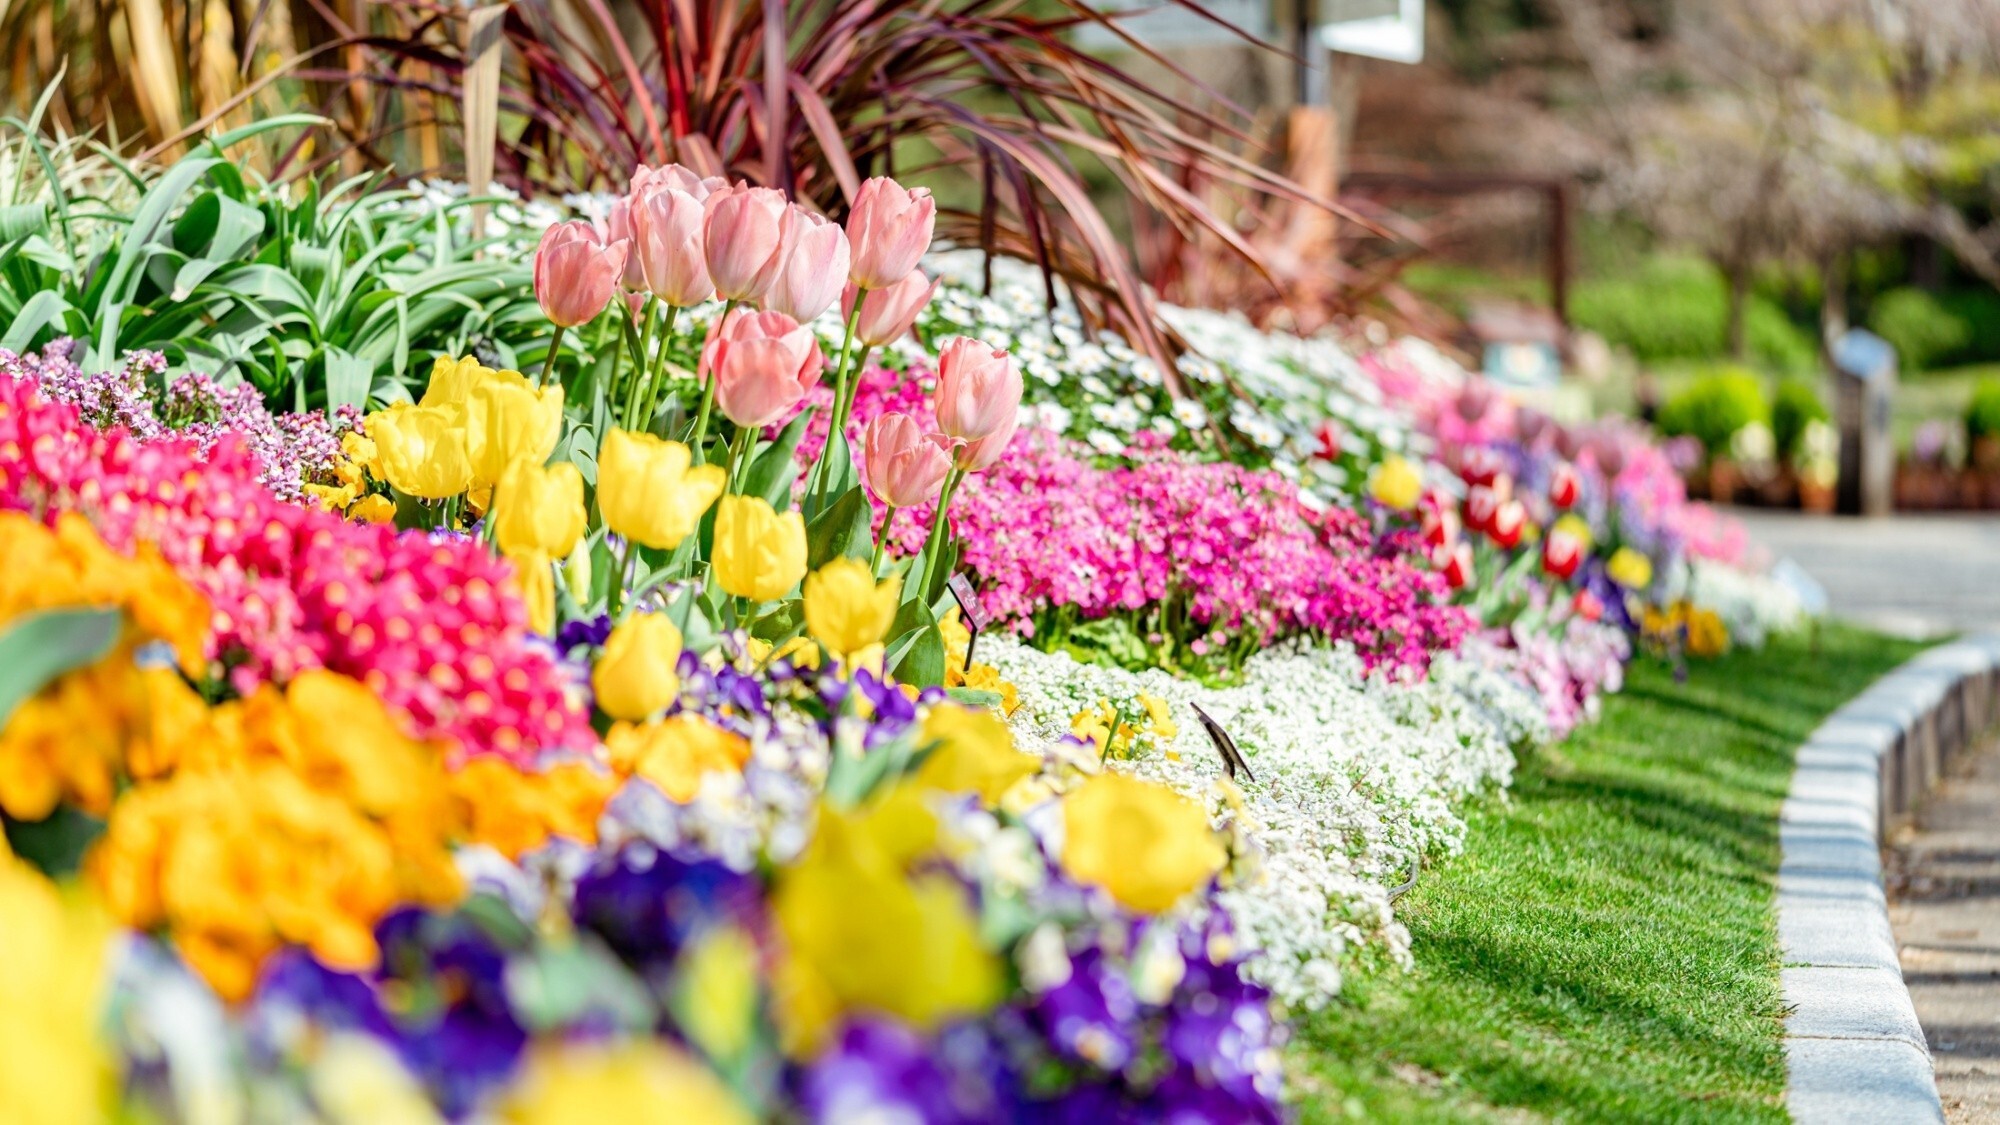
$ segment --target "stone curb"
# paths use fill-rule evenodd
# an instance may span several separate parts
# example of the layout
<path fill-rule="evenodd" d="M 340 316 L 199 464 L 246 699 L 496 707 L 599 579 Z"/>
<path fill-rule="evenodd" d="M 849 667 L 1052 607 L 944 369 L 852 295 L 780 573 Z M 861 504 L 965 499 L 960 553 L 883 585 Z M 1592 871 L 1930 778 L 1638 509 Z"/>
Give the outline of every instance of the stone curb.
<path fill-rule="evenodd" d="M 1974 636 L 1928 651 L 1886 676 L 1828 718 L 1799 751 L 1790 791 L 1780 813 L 1779 936 L 1783 957 L 1782 988 L 1786 1008 L 1787 1105 L 1795 1121 L 1811 1124 L 1944 1121 L 1926 1040 L 1904 983 L 1881 883 L 1880 843 L 1891 820 L 1906 814 L 1943 772 L 1945 763 L 2000 717 L 2000 633 Z"/>

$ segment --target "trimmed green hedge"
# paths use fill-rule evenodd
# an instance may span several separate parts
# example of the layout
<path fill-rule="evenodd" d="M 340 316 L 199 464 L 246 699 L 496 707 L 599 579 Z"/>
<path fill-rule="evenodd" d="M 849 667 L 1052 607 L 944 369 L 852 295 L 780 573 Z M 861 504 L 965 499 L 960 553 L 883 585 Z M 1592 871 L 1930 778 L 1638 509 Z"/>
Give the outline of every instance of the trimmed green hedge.
<path fill-rule="evenodd" d="M 1727 353 L 1728 295 L 1726 281 L 1713 264 L 1694 258 L 1656 258 L 1646 263 L 1634 277 L 1586 282 L 1578 287 L 1570 307 L 1573 323 L 1602 335 L 1611 344 L 1627 348 L 1642 362 L 1719 359 Z M 1763 295 L 1752 295 L 1745 309 L 1746 343 L 1751 356 L 1759 365 L 1787 372 L 1809 370 L 1816 362 L 1817 348 L 1809 334 L 1792 323 L 1778 305 Z"/>
<path fill-rule="evenodd" d="M 1658 424 L 1662 432 L 1673 436 L 1690 435 L 1698 439 L 1710 456 L 1728 452 L 1731 437 L 1745 427 L 1756 422 L 1770 423 L 1772 419 L 1760 379 L 1747 368 L 1726 365 L 1699 376 L 1666 401 L 1659 412 Z"/>

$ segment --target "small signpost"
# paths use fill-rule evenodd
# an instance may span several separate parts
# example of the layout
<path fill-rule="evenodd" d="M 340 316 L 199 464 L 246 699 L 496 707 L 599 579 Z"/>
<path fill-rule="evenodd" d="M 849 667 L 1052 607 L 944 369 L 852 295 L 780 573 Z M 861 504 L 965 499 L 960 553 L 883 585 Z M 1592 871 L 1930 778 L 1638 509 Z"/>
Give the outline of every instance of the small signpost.
<path fill-rule="evenodd" d="M 1893 506 L 1895 452 L 1891 426 L 1892 407 L 1897 381 L 1897 357 L 1894 347 L 1882 338 L 1858 327 L 1843 334 L 1831 348 L 1836 375 L 1836 417 L 1840 433 L 1839 473 L 1837 487 L 1837 509 L 1842 513 L 1869 516 L 1888 516 Z"/>

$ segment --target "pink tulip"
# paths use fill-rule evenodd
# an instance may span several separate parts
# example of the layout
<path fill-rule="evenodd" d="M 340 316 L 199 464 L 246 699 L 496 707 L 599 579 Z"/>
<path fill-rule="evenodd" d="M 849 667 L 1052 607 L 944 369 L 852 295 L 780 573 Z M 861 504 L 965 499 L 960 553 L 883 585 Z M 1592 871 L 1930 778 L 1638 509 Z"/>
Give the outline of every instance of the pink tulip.
<path fill-rule="evenodd" d="M 633 199 L 631 218 L 634 241 L 634 259 L 641 265 L 642 285 L 671 306 L 690 307 L 711 298 L 715 291 L 706 263 L 703 234 L 705 211 L 701 197 L 670 182 L 670 177 L 657 173 Z"/>
<path fill-rule="evenodd" d="M 783 312 L 736 310 L 715 326 L 702 350 L 699 376 L 704 380 L 715 379 L 714 400 L 725 416 L 742 426 L 766 426 L 784 416 L 819 380 L 825 362 L 815 335 Z"/>
<path fill-rule="evenodd" d="M 850 282 L 842 297 L 843 319 L 853 316 L 855 298 L 860 295 L 861 313 L 856 330 L 857 339 L 869 347 L 880 347 L 894 342 L 912 329 L 917 316 L 930 302 L 940 282 L 926 277 L 920 270 L 913 270 L 901 280 L 885 288 L 863 291 Z"/>
<path fill-rule="evenodd" d="M 1008 353 L 967 337 L 956 337 L 946 342 L 938 361 L 936 409 L 940 429 L 949 436 L 972 444 L 1014 422 L 1022 394 L 1022 380 Z"/>
<path fill-rule="evenodd" d="M 536 297 L 548 319 L 561 328 L 575 327 L 594 319 L 609 304 L 626 264 L 631 244 L 625 239 L 606 240 L 588 221 L 574 220 L 550 226 L 541 238 L 534 260 L 533 279 Z"/>
<path fill-rule="evenodd" d="M 781 267 L 793 209 L 780 190 L 739 184 L 711 193 L 704 202 L 704 246 L 707 268 L 718 296 L 726 300 L 750 301 L 761 300 Z"/>
<path fill-rule="evenodd" d="M 719 177 L 702 177 L 690 169 L 677 163 L 654 168 L 641 164 L 631 177 L 630 188 L 634 194 L 642 187 L 664 186 L 692 195 L 698 200 L 704 200 L 710 195 L 727 187 L 729 182 Z"/>
<path fill-rule="evenodd" d="M 627 195 L 619 198 L 612 203 L 604 224 L 605 237 L 608 241 L 625 240 L 635 248 L 637 243 L 632 216 L 635 201 L 641 190 L 635 178 L 634 185 Z M 635 251 L 628 254 L 620 280 L 621 287 L 630 293 L 644 293 L 645 283 L 639 254 Z M 641 171 L 648 170 L 641 166 Z"/>
<path fill-rule="evenodd" d="M 766 308 L 786 313 L 803 323 L 812 321 L 833 304 L 840 295 L 849 271 L 850 250 L 846 235 L 840 227 L 821 215 L 794 208 L 791 233 L 782 264 L 764 297 Z"/>
<path fill-rule="evenodd" d="M 886 412 L 871 420 L 864 433 L 864 463 L 870 488 L 883 503 L 900 508 L 916 507 L 937 496 L 944 477 L 951 467 L 950 442 L 941 435 L 926 435 L 915 420 L 902 412 Z"/>
<path fill-rule="evenodd" d="M 893 180 L 879 177 L 866 181 L 858 192 L 846 224 L 846 232 L 852 247 L 852 280 L 863 290 L 884 289 L 904 279 L 914 269 L 934 237 L 936 206 L 927 189 L 905 189 Z"/>
<path fill-rule="evenodd" d="M 959 446 L 956 455 L 956 467 L 968 472 L 981 472 L 1002 458 L 1015 434 L 1018 426 L 1018 408 L 1007 416 L 1000 428 L 983 438 Z"/>

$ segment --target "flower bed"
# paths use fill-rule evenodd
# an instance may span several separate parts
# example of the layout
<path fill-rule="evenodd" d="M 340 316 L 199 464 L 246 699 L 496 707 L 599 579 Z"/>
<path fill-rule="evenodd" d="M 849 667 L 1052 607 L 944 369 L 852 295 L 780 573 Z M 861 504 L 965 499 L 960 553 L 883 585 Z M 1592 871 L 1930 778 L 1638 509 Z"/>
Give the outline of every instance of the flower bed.
<path fill-rule="evenodd" d="M 97 1112 L 109 1066 L 125 1113 L 173 1118 L 226 1107 L 304 1119 L 545 1119 L 555 1106 L 606 1105 L 631 1118 L 1278 1120 L 1285 1014 L 1326 1006 L 1359 960 L 1412 961 L 1393 890 L 1464 841 L 1463 802 L 1506 785 L 1517 758 L 1588 718 L 1637 645 L 1679 658 L 1722 640 L 1750 645 L 1798 616 L 1633 430 L 1544 426 L 1430 356 L 1422 378 L 1330 339 L 1287 341 L 1220 314 L 1167 310 L 1192 350 L 1172 379 L 1063 303 L 1044 318 L 1013 268 L 976 295 L 964 255 L 926 257 L 935 205 L 887 179 L 865 184 L 843 229 L 769 191 L 644 168 L 626 198 L 577 201 L 601 226 L 528 207 L 500 214 L 504 241 L 540 237 L 532 276 L 502 296 L 539 305 L 546 324 L 510 319 L 488 358 L 412 355 L 408 377 L 370 385 L 378 409 L 273 410 L 254 386 L 138 351 L 109 361 L 63 341 L 0 359 L 0 645 L 21 668 L 0 734 L 0 804 L 13 854 L 0 859 L 15 1007 L 62 1031 L 33 1054 L 0 1052 L 0 1102 L 64 1121 Z M 381 198 L 374 206 L 454 231 L 443 190 Z"/>

